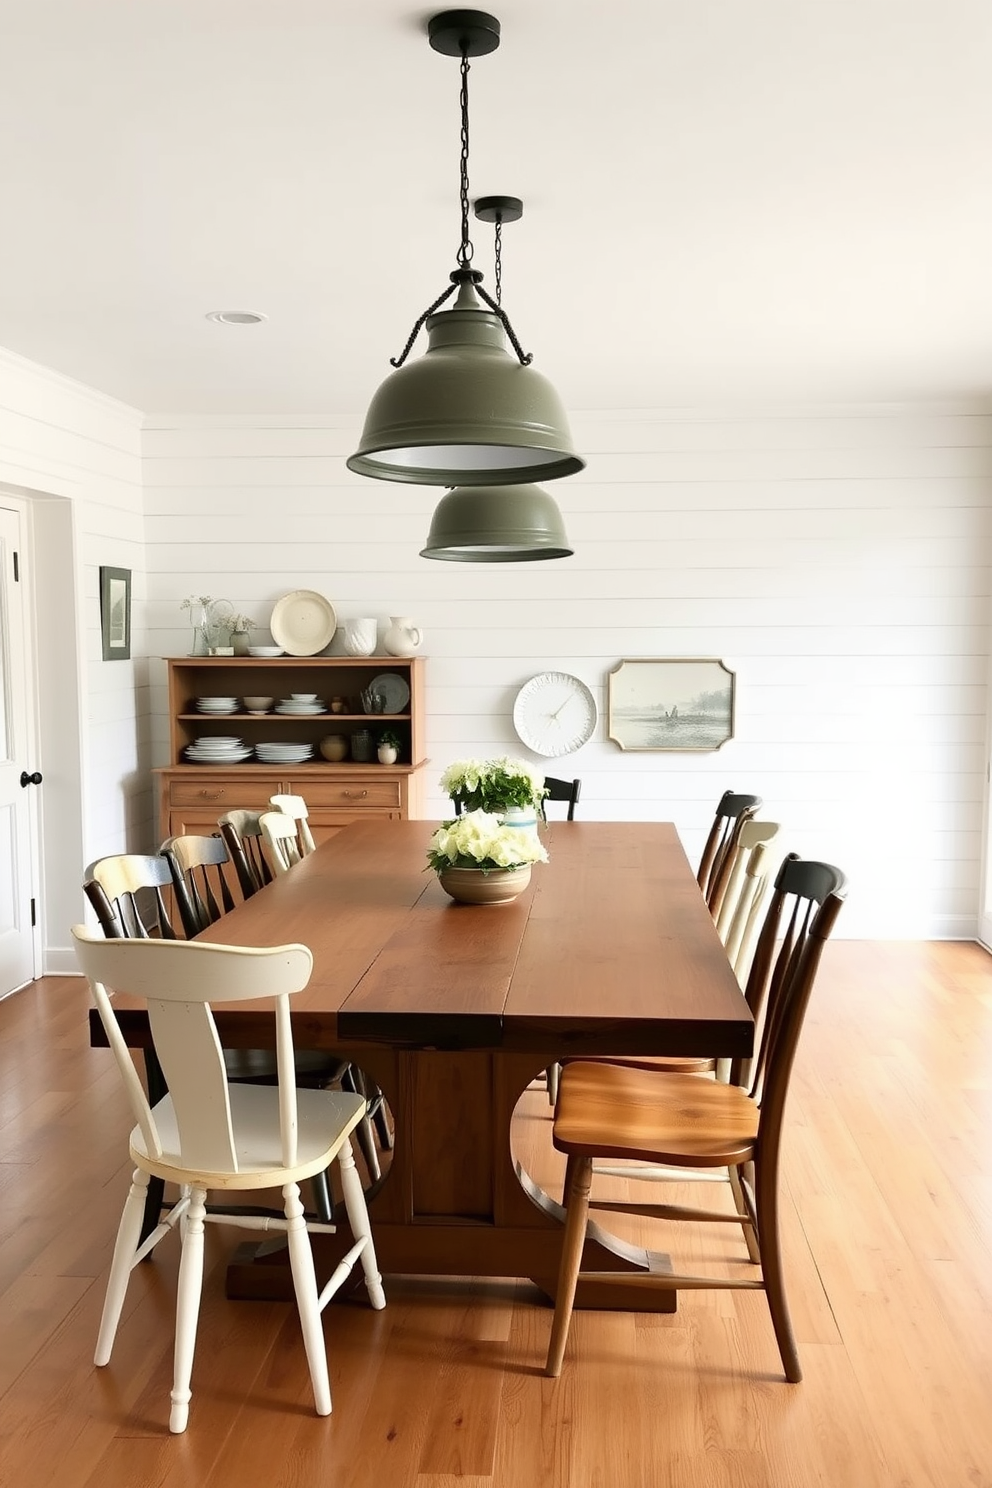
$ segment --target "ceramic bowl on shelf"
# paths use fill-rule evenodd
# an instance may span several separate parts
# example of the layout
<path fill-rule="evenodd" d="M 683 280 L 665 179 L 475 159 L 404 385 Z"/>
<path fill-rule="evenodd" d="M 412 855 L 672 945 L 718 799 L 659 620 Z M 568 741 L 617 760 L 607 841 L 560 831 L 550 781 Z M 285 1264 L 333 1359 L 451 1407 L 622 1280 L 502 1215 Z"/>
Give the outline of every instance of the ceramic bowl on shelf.
<path fill-rule="evenodd" d="M 308 703 L 315 703 L 318 699 L 318 695 L 315 693 L 291 692 L 290 699 L 297 702 Z"/>
<path fill-rule="evenodd" d="M 257 696 L 245 696 L 242 701 L 247 712 L 255 714 L 263 714 L 269 711 L 274 705 L 275 697 Z"/>

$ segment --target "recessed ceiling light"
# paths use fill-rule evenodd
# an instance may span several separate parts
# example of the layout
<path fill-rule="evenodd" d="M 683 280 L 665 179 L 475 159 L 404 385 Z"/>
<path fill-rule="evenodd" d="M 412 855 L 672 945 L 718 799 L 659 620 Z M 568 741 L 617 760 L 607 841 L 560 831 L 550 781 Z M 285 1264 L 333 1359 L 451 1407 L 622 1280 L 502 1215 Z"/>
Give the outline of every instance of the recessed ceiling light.
<path fill-rule="evenodd" d="M 206 318 L 211 321 L 227 325 L 252 325 L 265 321 L 268 317 L 262 313 L 236 310 L 224 310 L 207 313 Z"/>

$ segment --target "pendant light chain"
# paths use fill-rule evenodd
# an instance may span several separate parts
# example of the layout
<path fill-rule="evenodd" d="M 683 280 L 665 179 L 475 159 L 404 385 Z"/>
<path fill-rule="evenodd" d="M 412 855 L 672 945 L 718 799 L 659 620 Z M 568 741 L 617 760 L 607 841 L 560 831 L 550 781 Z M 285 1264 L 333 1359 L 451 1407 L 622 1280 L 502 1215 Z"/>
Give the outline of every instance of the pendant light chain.
<path fill-rule="evenodd" d="M 496 296 L 495 301 L 481 286 L 481 273 L 470 268 L 475 248 L 469 236 L 470 189 L 469 184 L 469 110 L 468 77 L 470 69 L 468 39 L 461 41 L 460 86 L 459 98 L 460 122 L 459 194 L 461 225 L 461 239 L 457 257 L 458 268 L 452 275 L 452 283 L 423 313 L 415 323 L 400 356 L 390 359 L 391 366 L 398 369 L 404 364 L 422 327 L 432 314 L 451 297 L 460 282 L 470 279 L 480 297 L 498 317 L 520 363 L 525 366 L 533 362 L 532 354 L 524 352 L 506 314 L 500 307 L 501 289 L 501 222 L 496 223 Z"/>
<path fill-rule="evenodd" d="M 495 262 L 495 297 L 497 305 L 501 304 L 502 259 L 501 255 L 502 241 L 502 214 L 497 214 L 495 224 L 494 236 L 495 244 L 494 256 Z"/>
<path fill-rule="evenodd" d="M 468 59 L 467 43 L 463 43 L 461 66 L 461 84 L 459 97 L 461 118 L 460 133 L 460 183 L 461 239 L 457 260 L 460 267 L 467 268 L 470 264 L 475 251 L 469 236 L 469 133 L 468 78 L 470 67 Z"/>

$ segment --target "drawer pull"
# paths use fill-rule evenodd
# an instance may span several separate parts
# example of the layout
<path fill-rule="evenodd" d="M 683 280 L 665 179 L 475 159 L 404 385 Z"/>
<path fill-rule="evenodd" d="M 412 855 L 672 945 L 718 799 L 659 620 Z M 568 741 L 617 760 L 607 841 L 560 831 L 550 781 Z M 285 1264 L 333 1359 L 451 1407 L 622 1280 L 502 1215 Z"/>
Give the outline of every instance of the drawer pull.
<path fill-rule="evenodd" d="M 225 793 L 224 788 L 212 790 L 204 787 L 200 789 L 198 793 L 203 799 L 214 800 L 221 798 Z"/>
<path fill-rule="evenodd" d="M 346 789 L 342 791 L 343 796 L 350 798 L 355 797 L 360 799 L 368 796 L 368 790 L 364 789 L 360 791 Z"/>

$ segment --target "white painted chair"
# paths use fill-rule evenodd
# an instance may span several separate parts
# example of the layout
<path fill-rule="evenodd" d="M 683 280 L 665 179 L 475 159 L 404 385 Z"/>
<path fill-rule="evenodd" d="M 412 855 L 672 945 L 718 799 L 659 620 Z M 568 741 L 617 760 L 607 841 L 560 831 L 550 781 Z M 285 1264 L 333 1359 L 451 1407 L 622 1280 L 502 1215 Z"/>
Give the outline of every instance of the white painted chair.
<path fill-rule="evenodd" d="M 259 824 L 269 857 L 277 877 L 287 872 L 302 860 L 296 822 L 291 816 L 276 809 L 259 814 Z"/>
<path fill-rule="evenodd" d="M 269 798 L 269 804 L 274 810 L 279 811 L 292 818 L 295 822 L 298 844 L 298 850 L 301 857 L 307 855 L 315 850 L 315 843 L 308 822 L 308 809 L 304 798 L 298 795 L 275 794 Z"/>
<path fill-rule="evenodd" d="M 746 985 L 760 923 L 763 904 L 784 856 L 779 823 L 750 819 L 741 826 L 722 902 L 716 921 L 717 929 L 741 987 Z"/>
<path fill-rule="evenodd" d="M 308 984 L 313 962 L 309 948 L 298 944 L 259 949 L 163 940 L 107 940 L 80 924 L 72 929 L 77 952 L 138 1122 L 129 1138 L 135 1169 L 119 1227 L 95 1353 L 97 1366 L 109 1362 L 131 1271 L 178 1223 L 182 1246 L 178 1285 L 174 1373 L 170 1428 L 176 1434 L 186 1430 L 203 1265 L 204 1223 L 211 1222 L 285 1233 L 317 1414 L 330 1414 L 331 1398 L 320 1313 L 360 1258 L 373 1308 L 386 1306 L 363 1193 L 348 1137 L 364 1116 L 364 1100 L 351 1092 L 296 1089 L 289 998 Z M 278 1087 L 229 1084 L 210 1004 L 274 998 Z M 308 1232 L 332 1233 L 336 1226 L 306 1220 L 298 1185 L 336 1160 L 353 1243 L 319 1294 Z M 147 999 L 153 1041 L 170 1093 L 150 1107 L 114 1014 L 109 988 Z M 252 1192 L 281 1187 L 282 1214 L 228 1208 L 210 1215 L 205 1208 L 207 1190 Z M 180 1184 L 180 1199 L 143 1243 L 138 1243 L 149 1175 Z"/>

